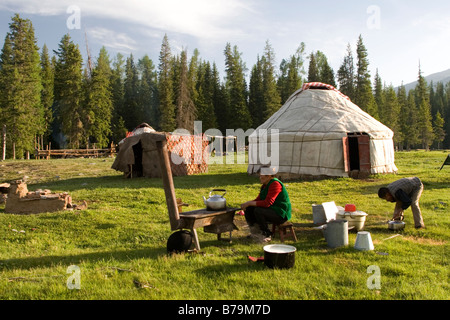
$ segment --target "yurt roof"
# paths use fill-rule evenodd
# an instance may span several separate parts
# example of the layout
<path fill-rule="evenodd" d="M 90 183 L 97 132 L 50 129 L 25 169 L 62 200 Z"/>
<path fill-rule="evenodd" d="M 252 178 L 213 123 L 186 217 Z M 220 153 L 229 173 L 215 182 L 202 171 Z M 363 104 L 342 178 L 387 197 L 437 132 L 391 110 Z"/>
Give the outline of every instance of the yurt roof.
<path fill-rule="evenodd" d="M 290 96 L 283 106 L 257 129 L 278 129 L 280 133 L 287 132 L 293 132 L 325 133 L 340 132 L 346 133 L 353 132 L 364 132 L 375 138 L 392 138 L 393 131 L 365 112 L 348 98 L 332 86 L 321 83 L 307 83 L 300 89 Z"/>

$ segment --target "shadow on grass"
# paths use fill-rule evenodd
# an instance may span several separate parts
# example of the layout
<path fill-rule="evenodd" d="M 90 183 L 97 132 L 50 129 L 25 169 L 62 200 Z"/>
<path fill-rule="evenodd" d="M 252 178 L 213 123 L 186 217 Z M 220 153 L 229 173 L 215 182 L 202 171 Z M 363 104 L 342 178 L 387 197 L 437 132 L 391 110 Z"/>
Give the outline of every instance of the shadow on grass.
<path fill-rule="evenodd" d="M 161 178 L 147 178 L 143 177 L 131 179 L 127 179 L 122 176 L 103 176 L 99 177 L 80 177 L 62 180 L 55 180 L 42 183 L 28 185 L 28 190 L 33 190 L 45 187 L 53 189 L 59 189 L 67 191 L 72 191 L 82 189 L 105 188 L 126 188 L 130 189 L 151 188 L 163 188 L 163 183 Z M 173 177 L 174 184 L 176 189 L 209 188 L 214 188 L 226 184 L 227 186 L 234 185 L 243 185 L 259 183 L 257 178 L 250 176 L 246 173 L 231 173 L 227 174 L 203 174 L 177 177 Z"/>
<path fill-rule="evenodd" d="M 23 270 L 39 267 L 39 268 L 52 267 L 59 265 L 75 265 L 84 262 L 88 262 L 107 261 L 113 259 L 116 261 L 121 262 L 129 261 L 133 259 L 147 258 L 152 259 L 156 259 L 160 256 L 167 255 L 166 248 L 149 249 L 135 249 L 115 251 L 95 252 L 75 255 L 57 256 L 48 256 L 24 258 L 20 258 L 0 260 L 0 270 L 11 269 L 25 269 Z"/>

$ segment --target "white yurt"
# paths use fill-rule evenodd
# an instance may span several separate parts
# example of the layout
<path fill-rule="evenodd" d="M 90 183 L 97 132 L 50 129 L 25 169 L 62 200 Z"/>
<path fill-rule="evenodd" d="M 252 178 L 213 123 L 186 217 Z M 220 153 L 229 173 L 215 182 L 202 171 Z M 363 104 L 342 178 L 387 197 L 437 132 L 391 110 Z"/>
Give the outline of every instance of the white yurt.
<path fill-rule="evenodd" d="M 369 174 L 384 173 L 393 173 L 397 171 L 394 161 L 393 131 L 362 110 L 334 87 L 323 83 L 314 82 L 305 84 L 288 99 L 283 106 L 249 136 L 249 157 L 248 174 L 254 174 L 264 165 L 278 166 L 278 176 L 287 180 L 292 179 L 313 177 L 343 177 L 366 178 Z"/>

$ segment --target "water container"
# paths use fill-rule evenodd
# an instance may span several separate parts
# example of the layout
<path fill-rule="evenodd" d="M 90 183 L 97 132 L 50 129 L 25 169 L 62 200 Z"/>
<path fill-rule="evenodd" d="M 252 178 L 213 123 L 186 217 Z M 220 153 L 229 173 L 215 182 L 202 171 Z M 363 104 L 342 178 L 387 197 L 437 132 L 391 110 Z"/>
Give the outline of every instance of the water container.
<path fill-rule="evenodd" d="M 335 248 L 348 245 L 348 221 L 343 219 L 339 219 L 337 220 L 333 220 L 328 223 L 325 230 L 325 238 L 327 242 L 328 247 Z"/>

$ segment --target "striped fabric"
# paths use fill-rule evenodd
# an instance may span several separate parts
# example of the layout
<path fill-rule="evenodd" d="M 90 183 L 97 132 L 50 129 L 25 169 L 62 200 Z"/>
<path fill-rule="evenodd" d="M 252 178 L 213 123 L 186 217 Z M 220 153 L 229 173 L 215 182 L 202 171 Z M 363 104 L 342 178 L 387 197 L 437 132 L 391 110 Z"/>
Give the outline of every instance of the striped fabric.
<path fill-rule="evenodd" d="M 319 82 L 311 82 L 303 84 L 302 88 L 302 92 L 303 90 L 307 90 L 311 88 L 320 89 L 325 89 L 332 90 L 338 93 L 344 98 L 350 101 L 350 98 L 342 93 L 334 87 L 328 84 L 323 83 Z"/>

